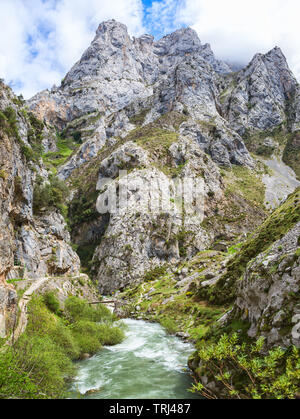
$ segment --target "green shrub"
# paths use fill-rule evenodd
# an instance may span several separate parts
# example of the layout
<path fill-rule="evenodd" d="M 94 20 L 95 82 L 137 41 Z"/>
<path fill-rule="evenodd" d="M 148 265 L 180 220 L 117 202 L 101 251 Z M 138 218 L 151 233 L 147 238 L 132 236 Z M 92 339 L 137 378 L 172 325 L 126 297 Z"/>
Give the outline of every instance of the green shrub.
<path fill-rule="evenodd" d="M 39 214 L 43 208 L 55 207 L 60 210 L 61 210 L 69 195 L 69 190 L 65 183 L 56 177 L 57 176 L 52 175 L 49 179 L 49 183 L 44 183 L 43 179 L 40 177 L 37 178 L 36 183 L 34 187 L 33 200 L 33 205 L 34 213 Z"/>
<path fill-rule="evenodd" d="M 166 266 L 159 266 L 147 272 L 144 276 L 144 280 L 145 282 L 149 282 L 153 281 L 166 274 L 167 269 Z"/>
<path fill-rule="evenodd" d="M 80 320 L 72 325 L 71 331 L 74 338 L 79 348 L 81 353 L 86 353 L 93 354 L 100 350 L 102 346 L 98 333 L 98 329 L 99 325 L 94 322 L 86 320 Z"/>
<path fill-rule="evenodd" d="M 44 124 L 40 121 L 31 113 L 28 114 L 30 123 L 32 128 L 29 129 L 27 139 L 31 147 L 27 146 L 23 141 L 20 136 L 18 128 L 17 114 L 15 110 L 11 107 L 7 107 L 4 111 L 0 113 L 0 126 L 9 137 L 14 137 L 20 145 L 20 149 L 26 160 L 31 161 L 38 162 L 41 156 L 43 150 L 42 145 L 43 135 L 42 135 Z M 23 115 L 26 119 L 27 112 L 25 115 L 23 111 Z"/>
<path fill-rule="evenodd" d="M 107 324 L 98 324 L 97 327 L 97 336 L 102 344 L 102 345 L 111 346 L 121 343 L 124 339 L 124 332 L 118 327 L 111 326 Z"/>
<path fill-rule="evenodd" d="M 217 381 L 220 390 L 216 393 L 210 388 L 206 388 L 203 384 L 199 383 L 193 387 L 193 391 L 199 392 L 204 396 L 208 398 L 213 398 L 220 397 L 220 392 L 227 398 L 254 399 L 294 399 L 299 390 L 300 374 L 300 351 L 294 347 L 287 350 L 276 348 L 271 350 L 265 355 L 261 354 L 264 344 L 264 339 L 260 338 L 256 343 L 252 345 L 244 343 L 240 345 L 237 333 L 230 336 L 224 334 L 218 343 L 210 344 L 211 345 L 204 344 L 198 353 L 199 360 L 201 360 L 201 366 L 197 372 L 199 376 L 207 376 L 209 380 Z"/>
<path fill-rule="evenodd" d="M 40 336 L 45 336 L 56 328 L 57 322 L 55 315 L 48 310 L 43 300 L 43 297 L 34 296 L 30 302 L 28 306 L 28 322 L 26 332 L 29 336 L 37 335 Z"/>
<path fill-rule="evenodd" d="M 164 319 L 160 320 L 160 323 L 169 334 L 175 334 L 177 330 L 177 328 L 176 324 L 173 319 L 169 318 L 162 318 Z"/>
<path fill-rule="evenodd" d="M 61 397 L 64 395 L 65 383 L 65 378 L 70 377 L 74 374 L 75 370 L 71 360 L 63 350 L 48 335 L 43 336 L 31 335 L 24 334 L 15 346 L 14 350 L 17 358 L 21 361 L 25 371 L 30 372 L 30 376 L 34 383 L 38 384 L 41 393 L 46 394 L 52 398 Z"/>
<path fill-rule="evenodd" d="M 77 131 L 73 133 L 72 136 L 75 142 L 79 144 L 83 143 L 82 142 L 82 135 L 80 131 Z"/>
<path fill-rule="evenodd" d="M 54 292 L 49 292 L 45 294 L 44 293 L 43 300 L 48 309 L 52 312 L 56 314 L 58 314 L 60 310 L 60 303 L 56 296 Z"/>
<path fill-rule="evenodd" d="M 66 325 L 59 322 L 56 328 L 51 331 L 50 336 L 53 342 L 62 349 L 65 354 L 72 360 L 77 360 L 80 356 L 80 349 L 73 335 L 70 327 L 66 327 Z"/>
<path fill-rule="evenodd" d="M 74 323 L 80 320 L 86 320 L 94 322 L 108 321 L 112 321 L 113 317 L 112 313 L 110 312 L 108 308 L 101 304 L 100 304 L 95 307 L 93 307 L 84 300 L 80 299 L 77 297 L 69 297 L 65 303 L 65 309 L 66 315 L 71 322 Z"/>
<path fill-rule="evenodd" d="M 0 353 L 0 399 L 36 399 L 42 397 L 39 396 L 40 392 L 38 385 L 31 380 L 29 372 L 24 370 L 21 363 L 17 358 L 12 350 L 9 350 L 3 353 Z"/>

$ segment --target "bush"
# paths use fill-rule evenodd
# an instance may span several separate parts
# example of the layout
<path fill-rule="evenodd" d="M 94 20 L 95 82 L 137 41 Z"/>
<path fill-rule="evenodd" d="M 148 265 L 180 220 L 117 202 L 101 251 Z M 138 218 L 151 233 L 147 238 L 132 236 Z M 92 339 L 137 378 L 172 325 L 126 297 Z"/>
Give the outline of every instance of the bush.
<path fill-rule="evenodd" d="M 9 350 L 3 353 L 0 353 L 0 399 L 35 399 L 39 398 L 39 389 L 38 385 L 31 380 L 29 372 L 25 371 L 12 350 Z"/>
<path fill-rule="evenodd" d="M 55 296 L 54 292 L 49 292 L 45 294 L 44 293 L 43 300 L 48 309 L 52 312 L 56 314 L 59 314 L 60 310 L 60 303 L 56 296 Z"/>
<path fill-rule="evenodd" d="M 109 322 L 113 320 L 113 316 L 111 312 L 110 312 L 108 308 L 101 304 L 97 305 L 97 307 L 93 307 L 84 300 L 80 299 L 77 297 L 69 297 L 65 303 L 65 309 L 66 315 L 71 322 L 73 323 L 80 320 L 86 320 L 96 322 L 107 321 Z"/>
<path fill-rule="evenodd" d="M 98 325 L 93 322 L 85 320 L 81 320 L 72 325 L 71 331 L 74 338 L 79 348 L 81 353 L 93 354 L 97 352 L 101 349 L 102 345 L 99 338 L 98 331 Z"/>
<path fill-rule="evenodd" d="M 38 177 L 34 188 L 33 199 L 33 205 L 34 213 L 40 213 L 43 208 L 55 207 L 60 210 L 61 210 L 66 200 L 69 195 L 69 190 L 65 183 L 56 177 L 52 175 L 49 179 L 49 183 L 44 183 L 43 177 Z"/>
<path fill-rule="evenodd" d="M 102 345 L 111 346 L 121 343 L 124 339 L 125 336 L 123 331 L 118 327 L 108 326 L 110 325 L 104 324 L 98 324 L 97 331 L 97 336 L 102 344 Z"/>
<path fill-rule="evenodd" d="M 80 131 L 77 131 L 72 134 L 72 135 L 75 142 L 79 144 L 82 144 L 82 135 Z"/>
<path fill-rule="evenodd" d="M 21 363 L 22 369 L 29 373 L 31 379 L 39 388 L 39 392 L 52 398 L 64 397 L 65 381 L 65 377 L 70 377 L 74 374 L 75 370 L 74 366 L 71 360 L 63 350 L 62 347 L 58 346 L 48 335 L 43 336 L 33 335 L 29 336 L 25 333 L 15 346 L 14 351 L 16 359 Z"/>
<path fill-rule="evenodd" d="M 224 334 L 218 343 L 208 345 L 204 343 L 197 356 L 201 361 L 201 368 L 197 371 L 200 376 L 207 376 L 210 381 L 217 381 L 220 391 L 216 395 L 212 390 L 199 383 L 193 387 L 193 392 L 199 392 L 204 396 L 208 398 L 215 398 L 220 397 L 220 393 L 227 398 L 254 399 L 294 399 L 299 390 L 300 374 L 300 351 L 294 347 L 287 350 L 279 348 L 272 349 L 264 356 L 262 352 L 264 344 L 264 339 L 260 338 L 256 343 L 252 345 L 244 343 L 240 345 L 237 333 L 230 336 Z"/>
<path fill-rule="evenodd" d="M 28 130 L 28 137 L 27 139 L 31 146 L 32 147 L 28 147 L 23 141 L 19 133 L 18 127 L 17 114 L 15 110 L 11 107 L 7 107 L 3 112 L 0 112 L 0 126 L 9 137 L 14 137 L 20 145 L 20 149 L 26 160 L 31 161 L 38 162 L 41 156 L 43 150 L 42 145 L 43 135 L 42 137 L 43 126 L 44 128 L 43 122 L 39 121 L 32 113 L 29 113 L 29 120 L 31 124 L 32 128 Z M 16 103 L 20 105 L 22 103 Z"/>
<path fill-rule="evenodd" d="M 167 332 L 167 333 L 171 334 L 175 334 L 177 330 L 177 327 L 175 321 L 170 318 L 165 318 L 161 320 L 160 323 L 164 328 Z"/>
<path fill-rule="evenodd" d="M 50 313 L 43 301 L 43 297 L 34 296 L 28 306 L 28 322 L 26 332 L 29 336 L 37 335 L 40 336 L 44 336 L 52 332 L 56 328 L 57 322 L 55 315 L 52 313 Z"/>
<path fill-rule="evenodd" d="M 147 272 L 144 276 L 144 282 L 151 282 L 157 279 L 166 274 L 167 270 L 166 266 L 158 266 L 153 269 Z"/>
<path fill-rule="evenodd" d="M 80 349 L 72 334 L 70 327 L 68 327 L 60 322 L 54 330 L 49 334 L 53 342 L 60 347 L 63 351 L 71 360 L 75 360 L 79 359 L 80 355 Z"/>

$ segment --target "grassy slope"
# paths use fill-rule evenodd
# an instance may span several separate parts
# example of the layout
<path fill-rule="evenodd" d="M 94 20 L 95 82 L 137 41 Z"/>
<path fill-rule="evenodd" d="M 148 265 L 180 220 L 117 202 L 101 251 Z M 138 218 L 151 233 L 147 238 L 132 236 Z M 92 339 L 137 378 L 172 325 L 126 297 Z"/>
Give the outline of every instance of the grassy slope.
<path fill-rule="evenodd" d="M 293 225 L 300 221 L 300 187 L 294 193 L 289 196 L 285 203 L 273 212 L 267 219 L 248 239 L 242 246 L 240 250 L 227 266 L 227 272 L 223 275 L 215 286 L 209 289 L 202 290 L 198 293 L 203 297 L 207 298 L 211 302 L 217 304 L 225 304 L 233 301 L 235 294 L 235 282 L 241 277 L 245 270 L 248 263 L 260 253 L 267 249 L 271 244 L 285 235 Z"/>
<path fill-rule="evenodd" d="M 113 345 L 121 342 L 124 337 L 124 332 L 113 324 L 114 317 L 105 306 L 92 307 L 86 302 L 76 297 L 71 297 L 66 301 L 64 310 L 60 310 L 60 304 L 53 293 L 49 293 L 42 297 L 34 297 L 29 304 L 28 317 L 28 323 L 26 331 L 15 345 L 0 354 L 0 399 L 14 398 L 31 399 L 63 398 L 67 397 L 66 390 L 66 380 L 71 378 L 76 370 L 72 361 L 79 359 L 82 354 L 86 353 L 93 354 L 99 351 L 103 345 Z"/>

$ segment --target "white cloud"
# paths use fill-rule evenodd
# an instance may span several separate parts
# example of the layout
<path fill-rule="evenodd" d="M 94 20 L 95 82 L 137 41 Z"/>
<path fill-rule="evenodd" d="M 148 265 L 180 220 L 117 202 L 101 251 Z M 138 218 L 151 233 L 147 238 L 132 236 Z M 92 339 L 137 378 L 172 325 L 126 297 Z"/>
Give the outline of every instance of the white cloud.
<path fill-rule="evenodd" d="M 134 35 L 139 35 L 144 32 L 142 23 L 143 17 L 143 9 L 141 0 L 113 0 L 109 2 L 105 0 L 0 0 L 0 25 L 1 29 L 0 46 L 0 76 L 13 85 L 15 91 L 22 94 L 27 98 L 45 88 L 51 87 L 54 83 L 59 84 L 63 76 L 78 59 L 89 45 L 95 35 L 95 30 L 100 22 L 113 18 L 127 25 L 130 33 Z M 30 48 L 27 42 L 30 41 Z"/>
<path fill-rule="evenodd" d="M 291 68 L 300 81 L 300 50 L 299 46 L 300 32 L 299 18 L 300 14 L 300 0 L 253 0 L 248 2 L 237 0 L 154 0 L 145 17 L 142 0 L 0 0 L 0 77 L 13 84 L 15 91 L 23 94 L 27 98 L 41 90 L 59 84 L 64 75 L 79 58 L 90 43 L 100 22 L 113 18 L 127 25 L 131 35 L 140 35 L 146 31 L 143 26 L 143 21 L 150 32 L 157 36 L 168 33 L 184 25 L 190 25 L 197 31 L 202 42 L 209 42 L 218 57 L 227 60 L 244 64 L 250 61 L 256 52 L 266 52 L 276 45 L 280 46 L 287 57 Z"/>
<path fill-rule="evenodd" d="M 169 32 L 169 25 L 175 30 L 178 26 L 187 25 L 192 26 L 197 32 L 202 42 L 209 42 L 218 57 L 227 60 L 244 64 L 248 63 L 256 52 L 264 53 L 276 46 L 280 46 L 287 57 L 289 63 L 296 76 L 300 81 L 300 50 L 299 46 L 300 32 L 299 18 L 300 14 L 300 0 L 254 0 L 250 1 L 232 0 L 165 0 L 161 3 L 156 1 L 152 9 L 152 16 L 158 19 L 161 13 Z"/>

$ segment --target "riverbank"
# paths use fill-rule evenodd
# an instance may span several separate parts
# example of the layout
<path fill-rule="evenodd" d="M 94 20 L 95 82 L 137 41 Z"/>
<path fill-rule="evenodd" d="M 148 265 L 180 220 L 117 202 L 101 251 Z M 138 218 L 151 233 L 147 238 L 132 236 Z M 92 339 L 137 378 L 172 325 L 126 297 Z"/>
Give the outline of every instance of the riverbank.
<path fill-rule="evenodd" d="M 87 302 L 77 297 L 69 297 L 65 302 L 63 311 L 58 300 L 52 292 L 41 296 L 34 296 L 28 305 L 28 316 L 26 330 L 15 344 L 0 354 L 0 399 L 50 399 L 63 398 L 67 397 L 66 386 L 67 381 L 73 378 L 76 373 L 74 361 L 97 353 L 104 346 L 119 344 L 125 337 L 124 333 L 121 328 L 115 325 L 115 318 L 109 310 L 102 305 L 93 307 Z"/>

